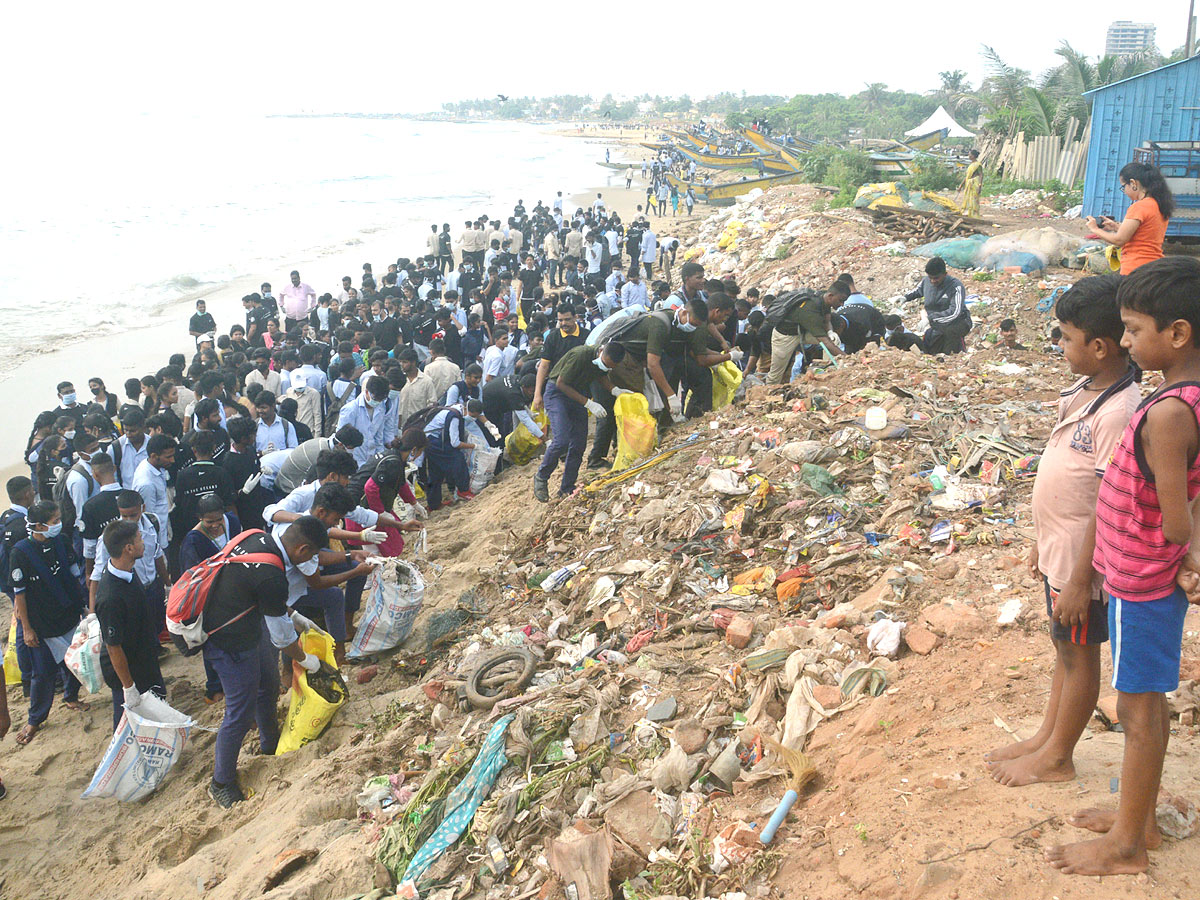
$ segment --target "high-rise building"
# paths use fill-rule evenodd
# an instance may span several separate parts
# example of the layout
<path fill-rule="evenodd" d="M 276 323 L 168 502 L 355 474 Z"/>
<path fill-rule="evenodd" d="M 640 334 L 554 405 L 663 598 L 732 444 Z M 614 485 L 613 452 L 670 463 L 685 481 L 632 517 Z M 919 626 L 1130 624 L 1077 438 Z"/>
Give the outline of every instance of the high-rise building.
<path fill-rule="evenodd" d="M 1124 21 L 1113 21 L 1107 29 L 1105 55 L 1125 55 L 1153 49 L 1155 45 L 1156 25 L 1149 23 L 1139 23 Z"/>

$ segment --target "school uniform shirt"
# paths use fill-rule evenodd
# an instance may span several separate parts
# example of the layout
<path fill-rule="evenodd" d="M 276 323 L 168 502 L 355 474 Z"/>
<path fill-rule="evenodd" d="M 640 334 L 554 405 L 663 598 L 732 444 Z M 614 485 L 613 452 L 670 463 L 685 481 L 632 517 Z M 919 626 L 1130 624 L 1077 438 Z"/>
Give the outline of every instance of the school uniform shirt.
<path fill-rule="evenodd" d="M 510 413 L 531 432 L 535 438 L 542 438 L 543 432 L 529 412 L 527 399 L 521 386 L 519 377 L 514 374 L 493 380 L 483 387 L 482 396 L 485 414 L 492 420 L 492 415 Z"/>
<path fill-rule="evenodd" d="M 266 331 L 266 323 L 269 316 L 267 311 L 260 305 L 245 310 L 245 328 L 248 339 L 253 346 L 264 346 L 263 338 Z M 254 335 L 250 336 L 253 329 Z"/>
<path fill-rule="evenodd" d="M 208 642 L 227 652 L 242 652 L 258 646 L 263 628 L 259 617 L 282 617 L 288 614 L 287 604 L 289 589 L 285 568 L 266 563 L 226 565 L 216 575 L 205 610 L 204 625 L 209 634 Z M 273 536 L 258 534 L 247 538 L 231 551 L 233 556 L 248 553 L 270 553 L 278 557 L 284 567 L 288 566 L 287 556 L 280 544 Z M 247 610 L 249 614 L 235 621 L 230 621 Z"/>
<path fill-rule="evenodd" d="M 28 523 L 27 519 L 28 509 L 18 504 L 11 504 L 10 511 L 13 515 L 5 514 L 5 523 L 0 534 L 0 543 L 2 543 L 6 553 L 11 557 L 12 548 L 20 541 L 28 537 Z M 0 578 L 4 579 L 8 577 L 9 572 L 0 572 Z"/>
<path fill-rule="evenodd" d="M 440 442 L 443 438 L 443 433 L 448 441 L 449 448 L 459 448 L 464 441 L 463 415 L 456 410 L 443 410 L 435 415 L 425 427 L 423 432 L 430 438 L 436 437 Z"/>
<path fill-rule="evenodd" d="M 105 527 L 120 517 L 116 499 L 118 493 L 122 488 L 121 484 L 115 483 L 101 487 L 96 495 L 87 501 L 80 512 L 79 518 L 82 523 L 83 555 L 85 559 L 95 559 L 97 546 Z"/>
<path fill-rule="evenodd" d="M 216 494 L 227 508 L 234 504 L 236 492 L 242 485 L 235 485 L 228 472 L 214 461 L 198 460 L 181 469 L 175 481 L 174 508 L 172 515 L 172 533 L 181 535 L 195 526 L 199 519 L 197 505 L 200 498 L 206 494 Z"/>
<path fill-rule="evenodd" d="M 100 652 L 101 673 L 106 683 L 116 691 L 122 684 L 112 665 L 108 647 L 121 647 L 135 684 L 147 687 L 158 682 L 161 675 L 158 665 L 158 644 L 153 638 L 148 613 L 148 604 L 144 586 L 137 574 L 118 569 L 109 562 L 103 569 L 97 568 L 94 578 L 98 583 L 95 610 L 99 621 L 102 644 Z"/>
<path fill-rule="evenodd" d="M 424 374 L 432 380 L 438 397 L 444 396 L 451 386 L 462 378 L 462 372 L 459 366 L 444 357 L 439 357 L 426 364 Z"/>
<path fill-rule="evenodd" d="M 114 461 L 117 465 L 117 474 L 119 484 L 124 487 L 131 487 L 134 475 L 139 464 L 146 458 L 149 436 L 144 434 L 140 448 L 134 448 L 127 435 L 123 435 L 114 443 L 113 450 Z"/>
<path fill-rule="evenodd" d="M 191 529 L 180 542 L 179 559 L 180 570 L 185 572 L 202 561 L 212 556 L 220 550 L 235 536 L 243 530 L 238 518 L 229 512 L 223 515 L 223 532 L 214 538 L 198 528 Z"/>
<path fill-rule="evenodd" d="M 649 300 L 648 289 L 645 283 L 640 280 L 636 283 L 628 280 L 621 288 L 620 295 L 620 305 L 624 308 L 635 306 L 648 307 Z"/>
<path fill-rule="evenodd" d="M 260 472 L 259 458 L 256 449 L 246 453 L 240 453 L 231 449 L 219 462 L 220 466 L 227 471 L 236 489 L 234 501 L 238 518 L 244 528 L 263 528 L 262 511 L 272 498 L 268 492 L 261 484 L 248 494 L 243 494 L 241 490 L 247 479 Z"/>
<path fill-rule="evenodd" d="M 549 361 L 551 367 L 570 350 L 585 343 L 590 332 L 577 323 L 575 331 L 568 333 L 564 333 L 557 327 L 553 328 L 545 339 L 542 354 L 542 358 Z"/>
<path fill-rule="evenodd" d="M 303 386 L 316 391 L 323 391 L 328 381 L 327 375 L 317 366 L 310 364 L 304 364 L 291 372 L 289 388 L 295 388 Z"/>
<path fill-rule="evenodd" d="M 655 234 L 652 230 L 648 230 L 642 235 L 640 244 L 641 258 L 642 262 L 647 263 L 655 263 L 657 255 L 657 243 Z"/>
<path fill-rule="evenodd" d="M 598 241 L 588 245 L 586 258 L 587 266 L 587 273 L 591 275 L 599 273 L 602 259 L 603 251 L 602 245 Z"/>
<path fill-rule="evenodd" d="M 145 546 L 144 555 L 135 561 L 133 570 L 144 587 L 155 582 L 158 578 L 157 560 L 164 557 L 165 549 L 158 539 L 155 523 L 147 514 L 142 514 L 138 524 Z M 96 558 L 91 577 L 91 581 L 102 581 L 103 572 L 111 565 L 111 559 L 102 540 L 96 547 Z"/>
<path fill-rule="evenodd" d="M 484 381 L 487 381 L 489 375 L 496 377 L 502 377 L 513 374 L 515 368 L 517 349 L 510 346 L 502 349 L 494 344 L 485 351 L 483 362 L 483 369 Z"/>
<path fill-rule="evenodd" d="M 1038 550 L 1038 568 L 1054 588 L 1063 588 L 1069 580 L 1080 552 L 1089 521 L 1095 513 L 1100 481 L 1125 428 L 1142 400 L 1132 370 L 1103 392 L 1087 391 L 1090 379 L 1082 378 L 1060 394 L 1058 417 L 1040 461 L 1032 495 L 1032 511 Z"/>
<path fill-rule="evenodd" d="M 91 465 L 89 461 L 80 460 L 77 464 L 87 471 L 87 476 L 72 467 L 66 476 L 66 492 L 72 501 L 76 514 L 75 529 L 82 531 L 83 525 L 79 515 L 87 501 L 98 491 L 92 471 Z"/>
<path fill-rule="evenodd" d="M 261 454 L 272 448 L 276 450 L 293 449 L 298 446 L 297 434 L 294 425 L 276 413 L 274 421 L 269 424 L 260 419 L 257 426 L 256 447 Z"/>
<path fill-rule="evenodd" d="M 159 538 L 164 545 L 169 542 L 169 497 L 167 489 L 167 473 L 151 464 L 148 460 L 144 460 L 136 469 L 132 487 L 142 496 L 146 512 L 152 513 L 158 521 Z"/>
<path fill-rule="evenodd" d="M 307 515 L 312 508 L 314 498 L 321 485 L 318 481 L 314 480 L 293 490 L 279 502 L 265 507 L 264 517 L 273 529 L 283 525 L 283 531 L 292 523 L 275 523 L 271 521 L 274 514 L 281 511 L 303 515 Z M 373 528 L 377 522 L 379 514 L 369 509 L 359 506 L 344 517 L 366 528 Z"/>
<path fill-rule="evenodd" d="M 64 636 L 73 631 L 80 621 L 84 602 L 82 590 L 79 584 L 79 568 L 68 539 L 61 535 L 58 539 L 40 541 L 31 537 L 27 545 L 14 547 L 11 556 L 11 576 L 15 593 L 24 593 L 26 607 L 30 624 L 39 638 Z M 25 548 L 30 545 L 58 586 L 58 591 L 45 583 L 41 575 L 35 568 Z"/>
<path fill-rule="evenodd" d="M 361 394 L 342 408 L 338 422 L 338 428 L 348 425 L 355 427 L 363 434 L 364 441 L 361 446 L 351 451 L 357 463 L 361 466 L 372 456 L 384 450 L 395 438 L 399 428 L 397 404 L 390 397 L 373 410 L 366 405 L 366 394 Z"/>

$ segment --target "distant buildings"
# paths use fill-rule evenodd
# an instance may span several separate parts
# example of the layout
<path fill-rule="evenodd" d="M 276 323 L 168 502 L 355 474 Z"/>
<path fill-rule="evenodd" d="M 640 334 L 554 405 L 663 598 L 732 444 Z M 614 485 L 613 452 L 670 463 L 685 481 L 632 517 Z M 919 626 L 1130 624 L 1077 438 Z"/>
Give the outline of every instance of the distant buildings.
<path fill-rule="evenodd" d="M 1105 55 L 1112 55 L 1116 56 L 1132 54 L 1155 48 L 1156 25 L 1149 23 L 1138 23 L 1123 20 L 1112 22 L 1107 29 Z"/>

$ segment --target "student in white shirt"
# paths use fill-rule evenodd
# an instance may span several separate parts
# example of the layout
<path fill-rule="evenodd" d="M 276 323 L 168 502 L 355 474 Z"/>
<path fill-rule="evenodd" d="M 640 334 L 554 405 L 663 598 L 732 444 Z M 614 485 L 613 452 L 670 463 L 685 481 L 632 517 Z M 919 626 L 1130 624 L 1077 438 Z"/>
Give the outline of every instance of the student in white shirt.
<path fill-rule="evenodd" d="M 513 374 L 515 370 L 516 350 L 509 347 L 509 336 L 507 326 L 498 323 L 493 330 L 493 344 L 484 352 L 483 361 L 484 383 L 488 383 L 495 378 Z"/>

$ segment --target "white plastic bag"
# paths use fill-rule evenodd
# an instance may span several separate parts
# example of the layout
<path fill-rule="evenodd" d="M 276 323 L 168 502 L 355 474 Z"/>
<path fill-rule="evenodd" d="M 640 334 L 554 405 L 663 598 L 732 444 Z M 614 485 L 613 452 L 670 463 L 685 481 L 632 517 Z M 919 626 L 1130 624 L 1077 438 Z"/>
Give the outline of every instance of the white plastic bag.
<path fill-rule="evenodd" d="M 406 639 L 423 604 L 424 582 L 420 572 L 409 563 L 397 559 L 375 569 L 367 585 L 368 603 L 361 617 L 353 642 L 347 653 L 348 658 L 356 658 L 393 648 Z"/>
<path fill-rule="evenodd" d="M 100 667 L 101 638 L 98 617 L 93 613 L 85 617 L 79 624 L 64 657 L 65 664 L 89 693 L 98 694 L 104 685 Z"/>
<path fill-rule="evenodd" d="M 498 462 L 502 454 L 502 450 L 498 448 L 484 447 L 479 447 L 472 452 L 470 464 L 470 491 L 476 494 L 489 484 L 493 477 Z"/>
<path fill-rule="evenodd" d="M 872 624 L 868 632 L 867 641 L 868 650 L 874 655 L 894 658 L 898 651 L 902 632 L 906 623 L 894 621 L 888 618 L 884 618 Z"/>
<path fill-rule="evenodd" d="M 88 787 L 83 794 L 83 798 L 100 798 L 111 797 L 123 802 L 138 800 L 152 793 L 171 769 L 182 751 L 195 723 L 190 717 L 176 710 L 153 694 L 146 694 L 136 709 L 127 709 Z"/>

